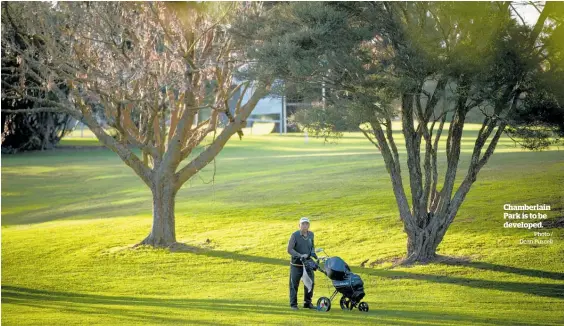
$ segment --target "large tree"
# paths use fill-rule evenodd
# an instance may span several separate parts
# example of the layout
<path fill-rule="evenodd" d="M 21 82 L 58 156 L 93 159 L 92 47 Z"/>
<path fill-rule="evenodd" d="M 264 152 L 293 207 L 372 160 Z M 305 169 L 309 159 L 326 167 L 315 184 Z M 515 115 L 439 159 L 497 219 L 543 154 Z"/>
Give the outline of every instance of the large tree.
<path fill-rule="evenodd" d="M 521 130 L 537 130 L 541 127 L 552 136 L 562 123 L 562 104 L 555 93 L 543 89 L 541 85 L 561 85 L 562 54 L 557 46 L 544 43 L 560 27 L 557 7 L 549 3 L 543 8 L 537 23 L 530 28 L 517 22 L 510 2 L 482 2 L 476 3 L 380 2 L 336 3 L 295 3 L 276 6 L 266 16 L 252 24 L 241 25 L 239 36 L 255 40 L 250 55 L 288 82 L 317 87 L 322 85 L 330 89 L 326 94 L 325 105 L 316 105 L 299 113 L 300 122 L 318 133 L 329 134 L 346 127 L 359 128 L 381 153 L 391 180 L 399 214 L 408 238 L 406 263 L 434 259 L 437 248 L 455 217 L 479 172 L 492 155 L 502 134 L 510 125 Z M 477 135 L 466 175 L 457 187 L 455 183 L 461 152 L 461 143 L 466 118 L 471 111 L 482 111 L 482 126 Z M 402 174 L 400 154 L 392 128 L 392 120 L 400 116 L 407 159 L 407 173 Z M 441 138 L 446 140 L 446 167 L 440 178 L 438 156 Z M 551 104 L 550 112 L 539 114 L 538 108 Z M 546 146 L 551 142 L 529 142 L 533 147 Z M 409 188 L 405 187 L 405 175 Z"/>
<path fill-rule="evenodd" d="M 267 94 L 270 84 L 268 77 L 260 77 L 255 82 L 245 81 L 234 84 L 233 73 L 245 69 L 246 62 L 240 50 L 234 46 L 228 28 L 230 19 L 256 7 L 244 3 L 79 2 L 59 2 L 55 5 L 44 2 L 3 3 L 2 18 L 2 48 L 19 59 L 16 69 L 2 70 L 2 99 L 27 100 L 40 104 L 32 109 L 16 110 L 12 112 L 60 112 L 68 114 L 85 123 L 102 143 L 117 154 L 151 190 L 153 197 L 153 222 L 151 232 L 141 243 L 156 246 L 168 246 L 176 242 L 174 209 L 176 195 L 183 184 L 214 159 L 233 134 L 241 132 L 247 118 L 259 100 Z M 245 94 L 252 91 L 249 101 L 242 103 L 242 94 L 231 111 L 228 103 L 235 93 Z M 99 121 L 106 121 L 117 133 L 117 137 L 112 137 Z M 218 130 L 220 115 L 228 115 L 227 124 Z M 7 78 L 16 78 L 20 83 L 4 83 Z M 142 157 L 137 156 L 132 147 L 140 148 Z M 24 39 L 25 46 L 20 46 L 16 38 Z M 209 117 L 205 119 L 197 118 L 206 111 Z M 28 79 L 38 86 L 29 87 Z M 55 94 L 55 100 L 44 94 Z"/>

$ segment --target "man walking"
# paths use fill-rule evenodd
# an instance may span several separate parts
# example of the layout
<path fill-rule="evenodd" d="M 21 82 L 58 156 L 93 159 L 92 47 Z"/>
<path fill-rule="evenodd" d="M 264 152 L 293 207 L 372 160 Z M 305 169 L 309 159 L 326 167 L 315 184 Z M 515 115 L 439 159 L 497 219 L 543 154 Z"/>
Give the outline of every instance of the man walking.
<path fill-rule="evenodd" d="M 297 310 L 297 295 L 300 279 L 303 277 L 304 269 L 302 258 L 304 261 L 312 257 L 317 258 L 314 248 L 314 236 L 313 232 L 309 231 L 310 223 L 309 219 L 306 217 L 302 217 L 299 221 L 299 230 L 292 234 L 289 241 L 287 251 L 291 255 L 289 288 L 290 294 L 290 305 L 293 310 Z M 307 269 L 306 272 L 311 280 L 311 288 L 309 291 L 304 283 L 304 308 L 315 309 L 315 307 L 312 303 L 314 276 L 312 269 Z"/>

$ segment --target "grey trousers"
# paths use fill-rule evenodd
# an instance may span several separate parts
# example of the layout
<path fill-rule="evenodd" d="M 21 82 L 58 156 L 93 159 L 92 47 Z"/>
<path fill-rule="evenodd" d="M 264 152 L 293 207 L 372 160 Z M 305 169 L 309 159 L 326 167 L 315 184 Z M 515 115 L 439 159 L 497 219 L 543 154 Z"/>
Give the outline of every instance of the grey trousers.
<path fill-rule="evenodd" d="M 290 265 L 290 279 L 289 284 L 290 302 L 290 306 L 297 306 L 297 294 L 299 286 L 300 281 L 303 274 L 303 266 L 298 266 Z M 310 304 L 312 300 L 313 294 L 314 286 L 312 287 L 312 291 L 308 293 L 308 289 L 304 286 L 304 304 Z M 314 278 L 314 274 L 312 270 L 308 270 L 307 272 L 309 276 L 315 285 Z"/>

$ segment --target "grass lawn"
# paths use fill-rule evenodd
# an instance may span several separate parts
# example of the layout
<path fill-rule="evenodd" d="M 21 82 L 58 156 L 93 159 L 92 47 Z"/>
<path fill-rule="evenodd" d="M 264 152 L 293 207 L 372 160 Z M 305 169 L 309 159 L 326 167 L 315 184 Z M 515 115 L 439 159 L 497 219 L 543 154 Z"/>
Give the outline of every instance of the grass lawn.
<path fill-rule="evenodd" d="M 439 249 L 440 254 L 460 259 L 408 267 L 392 267 L 394 260 L 405 254 L 406 240 L 381 155 L 361 134 L 347 134 L 336 145 L 296 134 L 234 137 L 215 161 L 216 176 L 212 184 L 214 164 L 210 165 L 180 190 L 176 203 L 177 240 L 184 244 L 175 250 L 129 249 L 149 233 L 151 222 L 151 196 L 149 190 L 115 154 L 104 149 L 59 150 L 2 156 L 2 325 L 145 324 L 242 325 L 254 324 L 309 325 L 383 324 L 388 325 L 564 325 L 564 232 L 562 228 L 547 229 L 554 243 L 550 245 L 519 245 L 519 238 L 533 238 L 533 230 L 503 229 L 503 204 L 551 204 L 550 219 L 564 214 L 564 151 L 556 148 L 541 152 L 524 152 L 503 137 L 494 155 L 484 167 Z M 300 216 L 310 216 L 317 246 L 344 258 L 364 280 L 370 312 L 341 311 L 336 300 L 330 312 L 291 311 L 288 306 L 288 267 L 287 241 Z M 470 125 L 465 134 L 458 178 L 465 174 L 477 128 Z M 323 274 L 317 273 L 314 299 L 332 294 L 332 287 Z M 77 144 L 70 137 L 62 143 Z M 444 169 L 444 151 L 439 153 Z M 95 146 L 96 140 L 82 140 Z"/>

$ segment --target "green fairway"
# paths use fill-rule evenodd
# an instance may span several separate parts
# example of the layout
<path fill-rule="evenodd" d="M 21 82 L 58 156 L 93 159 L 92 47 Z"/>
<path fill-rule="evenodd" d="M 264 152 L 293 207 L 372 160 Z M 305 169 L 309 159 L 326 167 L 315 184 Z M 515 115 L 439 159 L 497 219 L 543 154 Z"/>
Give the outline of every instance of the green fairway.
<path fill-rule="evenodd" d="M 2 325 L 12 325 L 141 324 L 246 325 L 252 324 L 319 325 L 562 325 L 564 321 L 564 232 L 562 228 L 544 229 L 552 233 L 552 245 L 520 245 L 519 239 L 532 237 L 533 230 L 503 229 L 503 204 L 550 204 L 549 219 L 564 216 L 564 148 L 538 152 L 523 151 L 507 138 L 502 138 L 494 155 L 483 169 L 439 248 L 439 254 L 455 258 L 443 262 L 407 267 L 392 265 L 405 254 L 406 238 L 381 154 L 359 133 L 347 134 L 335 144 L 297 134 L 256 136 L 247 134 L 241 141 L 233 137 L 217 159 L 179 191 L 176 206 L 177 240 L 183 244 L 171 249 L 130 248 L 148 234 L 151 224 L 151 192 L 115 154 L 105 149 L 58 150 L 2 156 Z M 301 216 L 310 216 L 317 246 L 346 260 L 363 279 L 370 312 L 340 311 L 337 297 L 330 312 L 290 311 L 288 301 L 289 256 L 285 251 L 289 237 Z M 467 125 L 457 179 L 464 178 L 478 127 Z M 314 299 L 333 293 L 328 278 L 317 272 Z M 62 145 L 92 146 L 96 140 L 64 139 Z M 399 130 L 396 137 L 405 161 L 405 151 Z M 438 152 L 444 172 L 445 152 Z M 409 185 L 404 164 L 404 186 Z M 300 285 L 299 303 L 304 292 Z"/>

